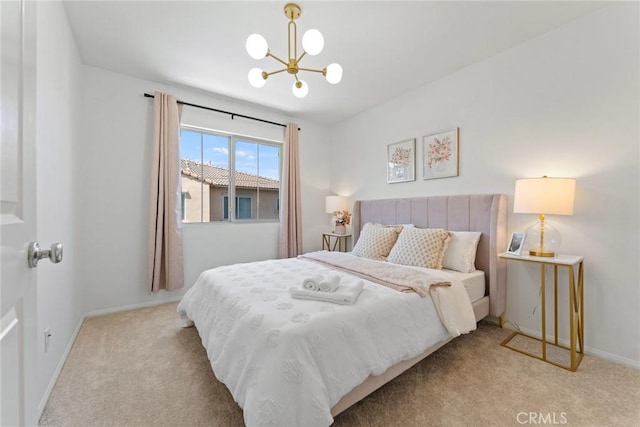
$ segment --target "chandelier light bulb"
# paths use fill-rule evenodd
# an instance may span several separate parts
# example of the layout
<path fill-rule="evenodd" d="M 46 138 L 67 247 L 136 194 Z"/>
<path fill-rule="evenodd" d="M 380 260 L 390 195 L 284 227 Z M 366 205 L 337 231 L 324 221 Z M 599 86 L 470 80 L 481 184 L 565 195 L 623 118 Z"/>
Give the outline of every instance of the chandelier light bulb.
<path fill-rule="evenodd" d="M 256 67 L 251 69 L 248 74 L 248 79 L 250 83 L 253 87 L 260 88 L 264 86 L 266 82 L 266 78 L 265 80 L 262 75 L 263 71 L 259 68 Z"/>
<path fill-rule="evenodd" d="M 302 40 L 302 45 L 305 52 L 310 55 L 315 55 L 319 54 L 322 50 L 324 46 L 324 39 L 321 33 L 316 29 L 309 29 L 304 33 Z"/>
<path fill-rule="evenodd" d="M 328 82 L 332 84 L 336 84 L 340 82 L 342 78 L 343 70 L 341 66 L 336 63 L 332 63 L 326 67 L 326 75 L 325 77 Z"/>
<path fill-rule="evenodd" d="M 294 95 L 299 98 L 303 98 L 308 94 L 309 88 L 305 81 L 301 80 L 300 80 L 293 82 L 292 90 Z"/>
<path fill-rule="evenodd" d="M 247 38 L 246 45 L 246 49 L 249 55 L 254 59 L 262 59 L 267 55 L 268 51 L 268 47 L 266 39 L 262 35 L 258 34 L 252 34 Z"/>

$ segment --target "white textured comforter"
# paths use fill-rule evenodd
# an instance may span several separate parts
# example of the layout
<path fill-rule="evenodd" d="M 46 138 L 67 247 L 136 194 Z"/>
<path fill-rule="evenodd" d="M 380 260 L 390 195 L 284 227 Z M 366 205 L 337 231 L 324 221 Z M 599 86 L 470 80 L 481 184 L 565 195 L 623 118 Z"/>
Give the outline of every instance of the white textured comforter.
<path fill-rule="evenodd" d="M 247 426 L 329 426 L 333 421 L 330 410 L 343 396 L 371 375 L 378 375 L 399 362 L 413 357 L 450 336 L 440 320 L 431 298 L 397 291 L 365 280 L 365 286 L 355 304 L 344 306 L 326 302 L 292 299 L 288 290 L 290 286 L 298 286 L 310 275 L 336 273 L 336 271 L 317 263 L 296 258 L 291 258 L 220 267 L 203 272 L 194 285 L 184 296 L 178 307 L 185 326 L 196 325 L 216 377 L 225 384 L 244 411 L 244 419 Z M 457 279 L 444 272 L 428 270 L 431 274 L 439 275 L 457 286 L 463 286 Z M 338 272 L 342 277 L 353 278 L 348 273 Z"/>

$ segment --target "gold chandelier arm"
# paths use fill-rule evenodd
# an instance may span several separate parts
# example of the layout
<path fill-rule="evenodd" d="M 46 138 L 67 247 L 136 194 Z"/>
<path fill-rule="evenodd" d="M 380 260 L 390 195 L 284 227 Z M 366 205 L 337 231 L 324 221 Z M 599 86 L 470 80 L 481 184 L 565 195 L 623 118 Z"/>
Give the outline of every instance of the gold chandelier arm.
<path fill-rule="evenodd" d="M 306 51 L 303 50 L 303 52 L 300 57 L 296 60 L 296 63 L 299 63 L 302 58 L 306 55 Z"/>
<path fill-rule="evenodd" d="M 269 51 L 268 51 L 266 56 L 272 57 L 274 59 L 286 66 L 288 66 L 288 63 L 274 55 Z"/>
<path fill-rule="evenodd" d="M 291 19 L 288 26 L 288 57 L 291 58 L 295 58 L 297 55 L 297 26 L 295 22 L 294 23 L 294 18 L 291 18 Z M 291 28 L 293 25 L 293 41 L 294 41 L 293 45 L 294 49 L 293 51 L 293 55 L 292 56 L 291 47 Z"/>
<path fill-rule="evenodd" d="M 263 75 L 269 76 L 280 73 L 287 70 L 287 68 L 283 68 L 285 69 L 280 69 L 269 73 L 265 72 L 263 72 Z"/>
<path fill-rule="evenodd" d="M 321 70 L 317 69 L 303 68 L 299 68 L 300 71 L 306 71 L 320 73 L 324 75 L 326 75 L 326 68 Z"/>

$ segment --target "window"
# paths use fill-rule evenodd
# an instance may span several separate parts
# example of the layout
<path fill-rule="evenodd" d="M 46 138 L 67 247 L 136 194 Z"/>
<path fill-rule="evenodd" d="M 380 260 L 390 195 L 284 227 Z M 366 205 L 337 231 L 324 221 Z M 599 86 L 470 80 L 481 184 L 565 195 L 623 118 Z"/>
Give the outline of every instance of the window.
<path fill-rule="evenodd" d="M 237 217 L 237 219 L 252 219 L 251 210 L 251 197 L 236 197 L 235 209 Z M 228 196 L 225 196 L 223 201 L 224 207 L 223 211 L 224 219 L 228 219 Z"/>
<path fill-rule="evenodd" d="M 186 220 L 186 199 L 189 193 L 183 192 L 181 194 L 181 218 L 183 222 Z"/>
<path fill-rule="evenodd" d="M 181 129 L 180 137 L 181 161 L 181 183 L 183 195 L 182 212 L 183 222 L 258 221 L 279 221 L 279 195 L 281 166 L 281 144 L 262 140 L 185 127 Z M 229 205 L 229 199 L 236 201 Z"/>

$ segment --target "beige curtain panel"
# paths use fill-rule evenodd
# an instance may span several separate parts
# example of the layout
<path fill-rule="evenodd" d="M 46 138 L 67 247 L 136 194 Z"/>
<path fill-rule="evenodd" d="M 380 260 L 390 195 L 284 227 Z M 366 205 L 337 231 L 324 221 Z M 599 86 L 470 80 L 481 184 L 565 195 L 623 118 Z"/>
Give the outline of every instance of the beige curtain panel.
<path fill-rule="evenodd" d="M 170 291 L 182 288 L 184 284 L 180 195 L 181 189 L 179 163 L 179 136 L 181 107 L 174 96 L 158 92 L 154 93 L 154 112 L 153 151 L 151 177 L 151 205 L 149 258 L 148 263 L 150 286 L 151 292 L 157 292 L 162 289 Z"/>
<path fill-rule="evenodd" d="M 289 123 L 285 129 L 282 182 L 281 189 L 281 203 L 279 245 L 278 254 L 279 258 L 285 258 L 294 257 L 302 253 L 302 220 L 300 192 L 300 176 L 298 140 L 298 125 L 294 123 Z"/>

